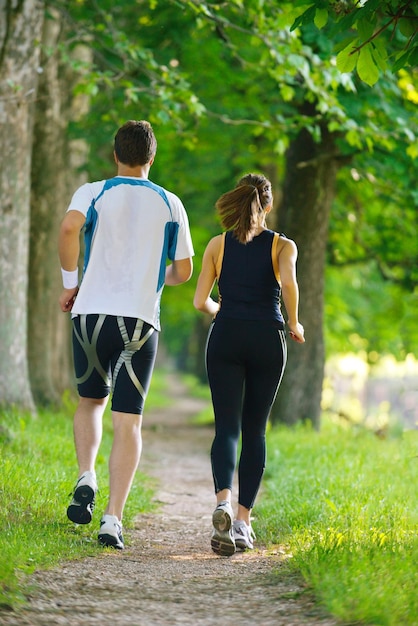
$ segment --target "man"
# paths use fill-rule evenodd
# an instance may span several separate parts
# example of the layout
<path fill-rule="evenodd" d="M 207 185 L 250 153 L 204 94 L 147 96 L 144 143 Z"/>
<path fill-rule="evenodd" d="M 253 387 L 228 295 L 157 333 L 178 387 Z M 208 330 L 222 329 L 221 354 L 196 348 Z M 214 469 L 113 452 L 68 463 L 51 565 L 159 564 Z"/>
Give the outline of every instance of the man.
<path fill-rule="evenodd" d="M 154 365 L 160 328 L 160 300 L 164 285 L 178 285 L 191 278 L 193 249 L 187 215 L 182 203 L 176 195 L 149 181 L 148 176 L 157 150 L 157 142 L 151 125 L 146 121 L 129 121 L 117 131 L 114 143 L 114 158 L 117 165 L 117 175 L 113 178 L 83 185 L 75 193 L 61 225 L 59 237 L 59 252 L 64 288 L 59 299 L 61 311 L 72 312 L 74 365 L 80 399 L 74 418 L 74 438 L 79 471 L 79 476 L 67 514 L 70 520 L 81 525 L 91 522 L 97 488 L 95 463 L 102 436 L 102 418 L 110 392 L 112 396 L 113 441 L 109 462 L 109 498 L 101 523 L 98 539 L 102 545 L 123 549 L 122 520 L 124 508 L 140 458 L 142 445 L 141 430 L 143 409 Z M 83 277 L 79 287 L 77 266 L 80 253 L 80 231 L 84 228 L 85 242 Z"/>

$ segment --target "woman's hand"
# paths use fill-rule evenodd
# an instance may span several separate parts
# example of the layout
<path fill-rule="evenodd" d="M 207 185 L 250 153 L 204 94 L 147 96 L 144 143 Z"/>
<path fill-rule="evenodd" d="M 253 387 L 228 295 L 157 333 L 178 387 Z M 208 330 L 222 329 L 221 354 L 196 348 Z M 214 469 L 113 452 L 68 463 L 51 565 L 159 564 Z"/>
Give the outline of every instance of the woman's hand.
<path fill-rule="evenodd" d="M 304 327 L 298 321 L 298 323 L 290 325 L 289 323 L 289 334 L 292 339 L 298 343 L 303 343 L 305 342 L 304 333 Z"/>

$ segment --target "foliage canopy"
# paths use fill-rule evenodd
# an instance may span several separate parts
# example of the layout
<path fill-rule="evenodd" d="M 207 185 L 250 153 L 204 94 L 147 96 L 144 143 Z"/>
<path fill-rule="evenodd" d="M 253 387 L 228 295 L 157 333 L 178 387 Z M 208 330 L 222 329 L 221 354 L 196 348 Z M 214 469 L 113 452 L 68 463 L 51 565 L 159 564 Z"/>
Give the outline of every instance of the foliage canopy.
<path fill-rule="evenodd" d="M 390 0 L 375 2 L 328 1 L 281 3 L 259 0 L 220 2 L 142 0 L 115 5 L 106 0 L 99 5 L 89 0 L 73 3 L 56 2 L 65 20 L 68 34 L 62 42 L 63 56 L 73 46 L 84 44 L 93 49 L 93 64 L 83 68 L 84 79 L 77 89 L 90 95 L 91 113 L 73 128 L 73 133 L 89 138 L 92 156 L 89 175 L 113 175 L 110 140 L 117 126 L 130 117 L 147 117 L 154 125 L 160 142 L 153 175 L 183 198 L 190 215 L 197 254 L 195 274 L 206 240 L 218 230 L 213 212 L 214 201 L 247 169 L 276 170 L 278 194 L 288 146 L 303 128 L 318 142 L 325 126 L 335 137 L 340 168 L 328 242 L 328 277 L 333 288 L 327 292 L 329 333 L 344 340 L 346 327 L 332 304 L 343 297 L 351 310 L 351 325 L 362 319 L 361 333 L 372 336 L 365 312 L 370 303 L 366 294 L 370 283 L 395 305 L 400 297 L 406 307 L 402 326 L 406 329 L 398 354 L 403 355 L 415 346 L 415 337 L 409 322 L 417 283 L 417 196 L 413 182 L 418 146 L 416 70 L 416 8 L 414 3 Z M 164 294 L 168 314 L 189 325 L 194 315 L 189 306 L 193 282 L 184 287 L 184 303 L 171 293 Z M 390 305 L 385 313 L 388 327 L 398 322 L 399 307 Z M 384 350 L 385 337 L 369 344 L 370 349 Z M 178 346 L 187 338 L 176 332 Z M 347 285 L 346 270 L 354 277 Z M 350 307 L 356 298 L 360 308 Z"/>

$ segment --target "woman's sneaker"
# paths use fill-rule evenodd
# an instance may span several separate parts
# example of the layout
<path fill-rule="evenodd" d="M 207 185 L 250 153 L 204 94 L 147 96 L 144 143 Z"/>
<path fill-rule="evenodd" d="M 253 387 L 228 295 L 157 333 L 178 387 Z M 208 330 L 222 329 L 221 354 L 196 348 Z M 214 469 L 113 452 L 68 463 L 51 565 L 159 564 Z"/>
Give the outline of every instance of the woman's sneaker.
<path fill-rule="evenodd" d="M 101 545 L 108 547 L 112 547 L 120 550 L 124 549 L 124 544 L 122 532 L 122 525 L 116 516 L 105 514 L 101 520 L 100 530 L 98 536 L 98 540 Z"/>
<path fill-rule="evenodd" d="M 70 520 L 77 524 L 87 524 L 91 522 L 95 502 L 95 498 L 98 487 L 97 486 L 95 475 L 93 472 L 85 472 L 79 479 L 74 490 L 73 497 L 71 502 L 67 509 L 67 515 Z"/>
<path fill-rule="evenodd" d="M 213 551 L 220 556 L 230 556 L 234 554 L 236 550 L 233 532 L 233 513 L 232 508 L 229 502 L 225 501 L 219 503 L 212 515 L 213 531 L 211 541 L 211 546 Z"/>
<path fill-rule="evenodd" d="M 252 528 L 251 525 L 249 526 L 242 520 L 235 520 L 233 523 L 233 534 L 236 546 L 239 550 L 253 549 L 254 545 L 253 543 L 256 537 Z"/>

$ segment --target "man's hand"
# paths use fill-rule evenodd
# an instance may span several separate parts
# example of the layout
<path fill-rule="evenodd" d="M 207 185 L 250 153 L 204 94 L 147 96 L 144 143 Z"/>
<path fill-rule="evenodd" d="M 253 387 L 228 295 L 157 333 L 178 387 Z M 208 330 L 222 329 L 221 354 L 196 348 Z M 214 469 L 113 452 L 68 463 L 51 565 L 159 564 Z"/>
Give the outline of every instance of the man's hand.
<path fill-rule="evenodd" d="M 59 304 L 62 312 L 67 312 L 71 311 L 79 289 L 80 288 L 76 287 L 71 289 L 63 289 L 63 290 L 59 299 Z"/>

